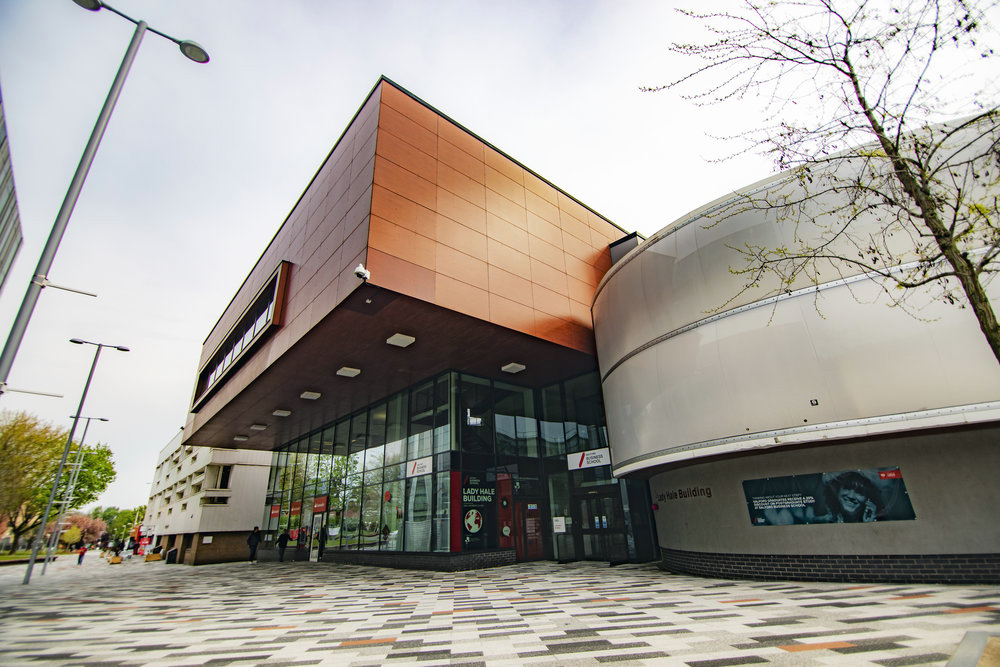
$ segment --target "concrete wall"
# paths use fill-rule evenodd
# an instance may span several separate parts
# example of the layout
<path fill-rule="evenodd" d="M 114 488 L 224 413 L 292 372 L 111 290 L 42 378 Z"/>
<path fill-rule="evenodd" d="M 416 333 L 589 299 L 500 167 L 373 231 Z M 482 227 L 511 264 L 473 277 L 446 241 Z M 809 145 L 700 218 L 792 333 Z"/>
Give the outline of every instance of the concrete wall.
<path fill-rule="evenodd" d="M 197 527 L 198 532 L 205 532 L 235 530 L 249 530 L 254 526 L 260 524 L 267 488 L 270 460 L 265 463 L 242 463 L 233 465 L 230 480 L 229 505 L 205 505 L 200 507 L 200 520 Z M 212 491 L 206 491 L 206 495 L 211 495 Z M 252 452 L 252 454 L 261 454 L 261 452 Z"/>
<path fill-rule="evenodd" d="M 1000 554 L 1000 524 L 993 513 L 1000 504 L 1000 451 L 997 447 L 1000 429 L 992 426 L 948 431 L 932 431 L 854 442 L 775 450 L 688 465 L 655 475 L 650 482 L 652 495 L 659 509 L 654 512 L 661 547 L 683 551 L 740 554 L 804 554 L 833 555 L 868 554 Z M 768 526 L 752 526 L 742 483 L 746 479 L 898 466 L 917 519 L 885 522 Z M 668 492 L 691 488 L 710 489 L 711 497 L 699 495 L 669 499 Z"/>
<path fill-rule="evenodd" d="M 260 521 L 266 490 L 271 456 L 269 452 L 235 449 L 222 449 L 181 445 L 179 434 L 160 454 L 143 523 L 143 534 L 170 535 L 214 531 L 249 530 Z M 222 465 L 232 465 L 228 489 L 217 489 L 219 471 Z M 207 497 L 227 497 L 228 503 L 223 505 L 202 503 Z"/>

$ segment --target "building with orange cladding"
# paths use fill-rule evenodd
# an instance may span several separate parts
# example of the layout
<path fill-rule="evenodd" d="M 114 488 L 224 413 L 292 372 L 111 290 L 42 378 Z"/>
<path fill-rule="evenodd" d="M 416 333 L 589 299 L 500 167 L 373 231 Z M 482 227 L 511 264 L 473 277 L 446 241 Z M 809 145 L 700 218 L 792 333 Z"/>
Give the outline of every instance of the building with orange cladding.
<path fill-rule="evenodd" d="M 591 209 L 387 79 L 381 77 L 205 340 L 184 444 L 274 451 L 262 521 L 267 548 L 286 530 L 296 558 L 456 569 L 536 559 L 650 560 L 657 557 L 646 483 L 612 478 L 590 307 L 597 286 L 612 264 L 610 247 L 629 235 Z"/>

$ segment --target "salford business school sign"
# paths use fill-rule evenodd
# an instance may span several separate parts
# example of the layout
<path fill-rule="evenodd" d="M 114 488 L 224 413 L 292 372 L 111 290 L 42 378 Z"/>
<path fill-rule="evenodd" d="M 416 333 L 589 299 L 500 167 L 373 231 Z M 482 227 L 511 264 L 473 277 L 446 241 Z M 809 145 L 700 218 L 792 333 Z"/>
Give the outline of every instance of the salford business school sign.
<path fill-rule="evenodd" d="M 569 470 L 575 470 L 612 464 L 609 447 L 600 449 L 592 450 L 570 454 L 567 454 L 567 464 Z"/>

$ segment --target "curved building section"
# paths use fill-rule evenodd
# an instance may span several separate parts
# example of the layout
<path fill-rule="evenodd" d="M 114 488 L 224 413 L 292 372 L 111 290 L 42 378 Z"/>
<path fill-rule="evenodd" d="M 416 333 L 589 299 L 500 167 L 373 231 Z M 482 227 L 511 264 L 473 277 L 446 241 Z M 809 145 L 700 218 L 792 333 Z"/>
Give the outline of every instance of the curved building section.
<path fill-rule="evenodd" d="M 816 286 L 798 285 L 778 299 L 744 289 L 743 279 L 732 271 L 742 261 L 733 248 L 748 244 L 789 245 L 803 230 L 762 209 L 718 216 L 742 196 L 798 187 L 785 175 L 779 175 L 710 204 L 663 229 L 615 264 L 598 287 L 593 313 L 615 475 L 649 479 L 662 557 L 668 569 L 709 575 L 783 578 L 918 581 L 1000 581 L 1000 529 L 991 514 L 999 504 L 1000 371 L 971 312 L 916 293 L 905 308 L 888 306 L 877 285 L 862 275 L 844 276 Z M 994 303 L 1000 303 L 1000 284 L 988 288 Z"/>

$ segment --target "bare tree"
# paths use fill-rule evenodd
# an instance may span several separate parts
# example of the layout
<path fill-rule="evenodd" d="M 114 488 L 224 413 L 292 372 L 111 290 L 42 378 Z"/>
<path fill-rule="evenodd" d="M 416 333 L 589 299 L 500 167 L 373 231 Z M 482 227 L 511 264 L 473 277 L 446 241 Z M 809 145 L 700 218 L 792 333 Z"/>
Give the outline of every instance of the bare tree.
<path fill-rule="evenodd" d="M 740 11 L 708 13 L 681 11 L 707 31 L 707 38 L 699 44 L 673 44 L 672 51 L 701 61 L 695 71 L 666 85 L 646 90 L 685 89 L 697 81 L 701 90 L 684 96 L 701 104 L 762 101 L 776 119 L 769 126 L 739 135 L 770 153 L 787 177 L 771 187 L 743 191 L 711 216 L 718 222 L 749 211 L 765 211 L 790 231 L 775 245 L 753 242 L 734 248 L 746 262 L 730 270 L 746 278 L 744 292 L 762 290 L 771 296 L 849 276 L 864 275 L 876 281 L 897 306 L 916 288 L 975 314 L 985 338 L 1000 364 L 1000 327 L 985 287 L 1000 268 L 1000 116 L 997 106 L 994 53 L 988 43 L 997 37 L 986 21 L 997 8 L 997 0 L 907 0 L 804 0 L 788 2 L 745 1 Z"/>

